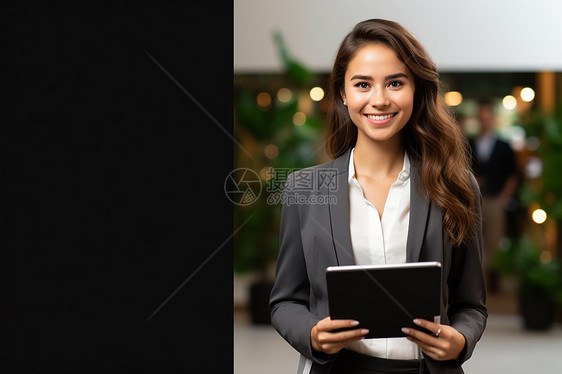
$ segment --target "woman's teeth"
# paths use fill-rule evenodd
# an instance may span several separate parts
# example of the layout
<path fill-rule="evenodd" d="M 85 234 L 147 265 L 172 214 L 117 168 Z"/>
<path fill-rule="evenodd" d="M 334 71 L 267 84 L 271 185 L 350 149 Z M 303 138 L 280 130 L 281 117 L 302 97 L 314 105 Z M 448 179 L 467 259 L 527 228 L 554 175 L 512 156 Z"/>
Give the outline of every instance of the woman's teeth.
<path fill-rule="evenodd" d="M 393 117 L 397 113 L 392 113 L 394 114 L 380 115 L 367 115 L 367 117 L 373 120 L 377 120 L 378 121 L 388 119 Z"/>

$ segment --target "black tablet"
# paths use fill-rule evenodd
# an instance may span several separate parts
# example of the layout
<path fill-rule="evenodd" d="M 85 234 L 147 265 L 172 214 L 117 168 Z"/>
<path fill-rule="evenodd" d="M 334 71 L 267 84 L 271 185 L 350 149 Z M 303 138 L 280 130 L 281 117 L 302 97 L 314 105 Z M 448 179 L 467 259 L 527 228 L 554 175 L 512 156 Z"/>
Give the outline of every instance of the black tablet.
<path fill-rule="evenodd" d="M 418 262 L 399 264 L 373 265 L 330 266 L 326 270 L 326 275 L 330 315 L 331 319 L 353 319 L 360 322 L 359 327 L 370 329 L 365 338 L 383 338 L 402 337 L 406 336 L 400 329 L 404 327 L 416 328 L 431 333 L 413 323 L 413 318 L 420 318 L 439 323 L 441 294 L 442 268 L 440 262 Z"/>

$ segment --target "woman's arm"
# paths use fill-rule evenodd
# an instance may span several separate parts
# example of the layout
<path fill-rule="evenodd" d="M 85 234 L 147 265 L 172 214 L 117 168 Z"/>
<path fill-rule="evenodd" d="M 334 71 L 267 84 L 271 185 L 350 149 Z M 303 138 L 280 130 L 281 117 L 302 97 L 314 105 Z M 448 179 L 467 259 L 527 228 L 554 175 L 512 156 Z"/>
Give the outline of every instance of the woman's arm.
<path fill-rule="evenodd" d="M 486 303 L 486 287 L 482 261 L 483 251 L 482 224 L 478 228 L 476 237 L 472 245 L 464 245 L 452 250 L 452 262 L 448 280 L 449 292 L 449 307 L 447 312 L 451 326 L 464 335 L 466 341 L 466 346 L 458 360 L 461 364 L 470 358 L 477 342 L 481 337 L 484 331 L 488 317 Z M 476 180 L 472 177 L 473 188 L 478 198 L 477 213 L 481 218 L 481 195 Z"/>
<path fill-rule="evenodd" d="M 349 343 L 363 338 L 369 330 L 359 328 L 340 332 L 331 332 L 338 329 L 355 327 L 359 324 L 352 320 L 332 320 L 328 317 L 321 319 L 309 311 L 310 295 L 310 286 L 301 235 L 301 217 L 298 204 L 284 204 L 282 210 L 279 241 L 280 245 L 277 263 L 275 283 L 270 298 L 272 324 L 281 335 L 298 351 L 305 356 L 318 363 L 324 363 L 336 357 L 337 352 Z M 290 175 L 284 193 L 289 194 L 293 175 Z M 293 200 L 284 198 L 285 202 Z"/>
<path fill-rule="evenodd" d="M 282 209 L 279 238 L 279 253 L 277 261 L 275 283 L 270 298 L 272 324 L 282 337 L 299 352 L 308 358 L 320 363 L 328 361 L 330 357 L 313 350 L 311 343 L 311 330 L 319 322 L 320 318 L 309 311 L 310 286 L 306 267 L 301 238 L 301 227 L 298 204 L 284 204 Z M 284 193 L 291 194 L 290 187 L 295 174 L 291 174 L 287 181 Z M 284 199 L 285 203 L 290 199 Z"/>

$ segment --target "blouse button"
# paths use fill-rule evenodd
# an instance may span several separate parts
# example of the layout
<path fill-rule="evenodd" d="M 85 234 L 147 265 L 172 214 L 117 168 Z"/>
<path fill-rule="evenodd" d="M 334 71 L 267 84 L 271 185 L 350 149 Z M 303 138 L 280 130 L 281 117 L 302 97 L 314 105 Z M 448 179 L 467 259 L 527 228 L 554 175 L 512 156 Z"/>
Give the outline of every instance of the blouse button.
<path fill-rule="evenodd" d="M 408 179 L 410 175 L 408 171 L 401 171 L 398 177 L 400 181 L 404 182 Z"/>

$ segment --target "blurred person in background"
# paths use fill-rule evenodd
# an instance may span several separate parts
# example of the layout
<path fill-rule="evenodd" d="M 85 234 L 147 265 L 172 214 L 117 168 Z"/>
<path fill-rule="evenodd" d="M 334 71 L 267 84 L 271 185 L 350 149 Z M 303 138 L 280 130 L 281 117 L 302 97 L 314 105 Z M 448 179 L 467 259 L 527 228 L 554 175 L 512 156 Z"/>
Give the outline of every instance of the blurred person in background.
<path fill-rule="evenodd" d="M 481 203 L 479 187 L 472 173 L 466 137 L 440 94 L 440 81 L 436 66 L 421 44 L 402 26 L 392 21 L 372 19 L 358 23 L 344 39 L 338 51 L 330 78 L 326 149 L 332 161 L 292 173 L 287 180 L 279 234 L 279 252 L 275 282 L 270 298 L 272 324 L 282 337 L 300 353 L 298 374 L 430 373 L 435 374 L 463 374 L 462 364 L 469 359 L 486 326 L 487 317 L 485 280 L 482 265 Z M 330 318 L 325 272 L 328 266 L 391 264 L 437 260 L 443 264 L 440 322 L 415 318 L 412 322 L 430 333 L 413 328 L 402 328 L 403 337 L 393 338 L 365 339 L 368 330 L 361 327 L 360 321 Z M 310 182 L 311 186 L 322 186 L 321 172 L 334 171 L 336 186 L 298 190 L 294 184 L 305 177 L 319 179 Z"/>
<path fill-rule="evenodd" d="M 469 139 L 472 157 L 472 167 L 480 188 L 482 196 L 483 235 L 484 243 L 484 266 L 487 278 L 488 291 L 495 292 L 499 291 L 499 274 L 491 268 L 490 263 L 506 233 L 507 207 L 515 193 L 519 183 L 516 160 L 513 150 L 508 143 L 498 138 L 494 127 L 495 121 L 494 104 L 492 100 L 487 98 L 479 101 L 477 118 L 479 125 L 478 133 Z"/>

